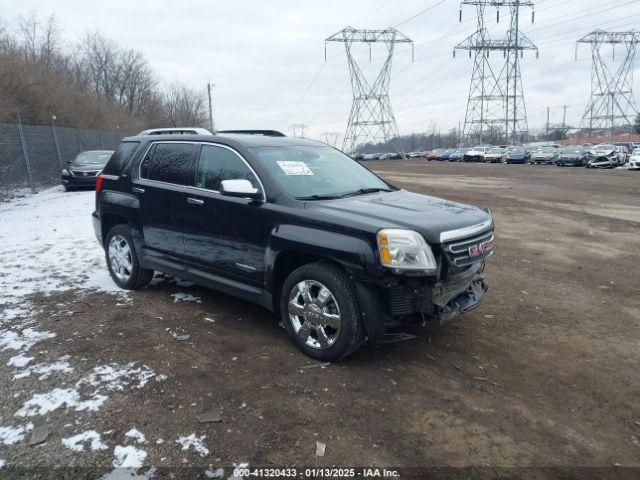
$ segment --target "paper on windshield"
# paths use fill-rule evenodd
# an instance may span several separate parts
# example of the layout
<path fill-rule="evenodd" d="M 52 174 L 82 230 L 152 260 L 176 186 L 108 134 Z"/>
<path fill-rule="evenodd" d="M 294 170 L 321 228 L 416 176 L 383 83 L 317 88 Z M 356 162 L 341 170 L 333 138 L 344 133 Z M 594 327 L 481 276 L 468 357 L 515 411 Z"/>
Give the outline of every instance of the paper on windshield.
<path fill-rule="evenodd" d="M 300 161 L 277 161 L 277 163 L 287 176 L 310 176 L 314 175 L 313 173 L 304 162 Z"/>

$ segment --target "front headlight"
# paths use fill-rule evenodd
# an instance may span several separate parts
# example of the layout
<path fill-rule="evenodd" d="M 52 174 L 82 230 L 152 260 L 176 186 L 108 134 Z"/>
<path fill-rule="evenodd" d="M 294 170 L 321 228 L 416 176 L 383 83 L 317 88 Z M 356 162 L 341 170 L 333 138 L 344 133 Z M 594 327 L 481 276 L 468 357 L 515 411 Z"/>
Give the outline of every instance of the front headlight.
<path fill-rule="evenodd" d="M 62 175 L 66 176 L 70 176 L 71 174 L 67 169 L 63 169 L 62 171 Z"/>
<path fill-rule="evenodd" d="M 431 249 L 424 239 L 419 233 L 410 230 L 392 229 L 383 229 L 378 232 L 377 236 L 377 240 L 381 261 L 383 266 L 394 269 L 401 270 L 421 271 L 427 273 L 433 273 L 437 272 L 437 264 Z"/>

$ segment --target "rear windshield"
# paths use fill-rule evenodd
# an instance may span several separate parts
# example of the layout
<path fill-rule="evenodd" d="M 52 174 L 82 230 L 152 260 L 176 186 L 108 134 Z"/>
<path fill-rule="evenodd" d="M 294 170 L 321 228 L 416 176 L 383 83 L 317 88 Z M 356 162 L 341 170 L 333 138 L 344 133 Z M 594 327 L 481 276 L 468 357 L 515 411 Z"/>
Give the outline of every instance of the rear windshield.
<path fill-rule="evenodd" d="M 112 151 L 106 151 L 102 152 L 82 152 L 75 158 L 73 162 L 73 166 L 93 166 L 93 165 L 101 167 L 101 166 L 105 165 L 113 153 Z"/>
<path fill-rule="evenodd" d="M 139 142 L 122 142 L 112 156 L 103 170 L 103 174 L 114 175 L 118 176 L 121 174 L 124 167 L 129 161 L 139 145 Z"/>

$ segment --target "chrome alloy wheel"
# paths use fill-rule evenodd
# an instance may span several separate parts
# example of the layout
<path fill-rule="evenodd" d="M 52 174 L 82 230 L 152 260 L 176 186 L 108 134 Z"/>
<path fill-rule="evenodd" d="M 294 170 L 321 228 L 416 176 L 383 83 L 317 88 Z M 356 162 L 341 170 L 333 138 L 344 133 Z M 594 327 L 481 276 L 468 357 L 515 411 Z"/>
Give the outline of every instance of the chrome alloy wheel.
<path fill-rule="evenodd" d="M 126 239 L 120 235 L 114 235 L 109 242 L 108 251 L 108 256 L 111 270 L 121 282 L 127 282 L 131 276 L 133 267 L 132 256 L 130 247 Z"/>
<path fill-rule="evenodd" d="M 332 346 L 339 337 L 341 326 L 341 319 L 339 306 L 334 296 L 329 289 L 322 284 L 314 280 L 304 280 L 294 286 L 289 296 L 288 307 L 289 317 L 295 332 L 302 341 L 312 348 L 321 349 L 326 349 Z"/>

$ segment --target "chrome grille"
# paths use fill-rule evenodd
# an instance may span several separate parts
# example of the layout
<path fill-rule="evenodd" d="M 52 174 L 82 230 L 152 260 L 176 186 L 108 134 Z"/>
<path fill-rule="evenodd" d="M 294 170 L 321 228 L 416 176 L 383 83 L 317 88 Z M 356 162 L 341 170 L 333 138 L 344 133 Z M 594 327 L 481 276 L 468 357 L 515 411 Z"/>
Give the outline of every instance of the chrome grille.
<path fill-rule="evenodd" d="M 457 267 L 462 267 L 467 266 L 487 258 L 493 253 L 493 243 L 494 236 L 492 230 L 482 234 L 444 245 L 444 249 L 447 256 L 453 265 Z M 484 250 L 479 254 L 475 256 L 470 256 L 469 249 L 478 245 L 483 245 Z"/>

